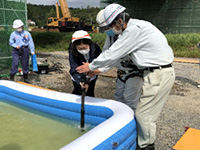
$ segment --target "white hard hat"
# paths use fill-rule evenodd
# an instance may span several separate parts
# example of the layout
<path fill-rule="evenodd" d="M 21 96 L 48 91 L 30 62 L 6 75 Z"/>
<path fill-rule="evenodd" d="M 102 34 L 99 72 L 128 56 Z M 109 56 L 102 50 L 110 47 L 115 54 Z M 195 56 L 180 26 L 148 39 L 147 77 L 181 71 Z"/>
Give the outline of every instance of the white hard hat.
<path fill-rule="evenodd" d="M 104 17 L 104 13 L 105 9 L 103 9 L 99 11 L 97 15 L 96 20 L 99 25 L 99 27 L 103 27 L 107 26 L 107 22 L 106 24 Z"/>
<path fill-rule="evenodd" d="M 118 4 L 112 4 L 108 5 L 105 9 L 104 14 L 105 21 L 107 24 L 108 25 L 112 23 L 113 21 L 118 15 L 119 14 L 125 10 L 126 8 Z"/>
<path fill-rule="evenodd" d="M 76 31 L 72 36 L 72 43 L 77 40 L 84 39 L 90 39 L 91 41 L 91 38 L 89 34 L 87 34 L 89 33 L 83 30 L 78 30 L 80 31 Z"/>
<path fill-rule="evenodd" d="M 24 26 L 24 24 L 20 19 L 16 19 L 13 23 L 13 28 L 17 29 L 18 28 L 22 26 Z"/>

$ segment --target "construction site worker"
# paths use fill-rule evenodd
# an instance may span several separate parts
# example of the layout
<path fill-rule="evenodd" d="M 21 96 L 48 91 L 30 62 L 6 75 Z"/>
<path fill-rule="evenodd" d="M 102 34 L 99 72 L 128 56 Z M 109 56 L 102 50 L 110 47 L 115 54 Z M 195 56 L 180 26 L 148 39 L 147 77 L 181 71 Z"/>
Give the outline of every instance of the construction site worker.
<path fill-rule="evenodd" d="M 172 64 L 174 57 L 173 52 L 171 48 L 168 44 L 167 40 L 163 33 L 160 31 L 153 25 L 149 22 L 142 20 L 134 19 L 130 18 L 124 7 L 118 4 L 110 4 L 105 8 L 104 15 L 105 21 L 108 25 L 109 31 L 114 34 L 121 33 L 121 35 L 110 48 L 101 53 L 93 62 L 89 63 L 85 63 L 81 66 L 75 69 L 80 73 L 91 71 L 98 69 L 107 65 L 110 66 L 117 60 L 127 55 L 129 55 L 136 66 L 140 69 L 144 70 L 143 80 L 144 80 L 142 88 L 142 94 L 138 103 L 135 115 L 136 115 L 138 135 L 138 144 L 137 149 L 142 150 L 154 150 L 154 143 L 156 139 L 156 121 L 160 114 L 165 102 L 167 99 L 175 80 L 175 72 Z"/>
<path fill-rule="evenodd" d="M 138 69 L 137 66 L 134 65 L 129 55 L 126 56 L 120 59 L 120 61 L 115 61 L 117 62 L 112 65 L 113 66 L 101 68 L 95 71 L 94 73 L 100 73 L 108 71 L 110 69 L 115 66 L 116 67 L 118 68 L 117 75 L 115 95 L 115 99 L 126 104 L 130 107 L 135 111 L 140 97 L 142 90 L 143 78 L 143 71 Z M 104 46 L 103 47 L 103 51 L 104 51 L 110 47 L 117 39 L 119 35 L 118 34 L 114 35 L 107 33 L 108 30 L 106 29 L 107 25 L 103 16 L 105 9 L 102 10 L 101 9 L 97 15 L 96 20 L 102 30 L 104 30 L 107 35 Z"/>
<path fill-rule="evenodd" d="M 94 97 L 95 96 L 94 92 L 96 81 L 98 77 L 99 76 L 95 76 L 89 79 L 89 83 L 88 84 L 84 84 L 84 78 L 89 78 L 85 75 L 87 74 L 81 74 L 76 71 L 76 68 L 81 65 L 82 65 L 82 62 L 86 62 L 90 63 L 91 62 L 96 58 L 98 57 L 101 52 L 101 50 L 99 46 L 95 43 L 92 41 L 91 37 L 86 31 L 80 30 L 78 31 L 76 31 L 72 36 L 72 41 L 69 47 L 69 53 L 70 73 L 74 88 L 72 92 L 74 94 L 80 95 L 82 94 L 82 90 L 83 88 L 86 89 L 86 96 L 90 96 Z"/>
<path fill-rule="evenodd" d="M 10 80 L 14 81 L 14 77 L 17 72 L 18 72 L 18 67 L 19 61 L 21 58 L 21 66 L 22 66 L 24 82 L 30 82 L 28 81 L 29 63 L 29 48 L 32 56 L 33 55 L 35 54 L 35 49 L 33 40 L 31 34 L 27 31 L 24 30 L 24 24 L 20 19 L 16 19 L 13 23 L 13 27 L 15 30 L 15 31 L 11 33 L 9 41 L 10 46 L 12 46 L 12 65 L 10 73 Z"/>

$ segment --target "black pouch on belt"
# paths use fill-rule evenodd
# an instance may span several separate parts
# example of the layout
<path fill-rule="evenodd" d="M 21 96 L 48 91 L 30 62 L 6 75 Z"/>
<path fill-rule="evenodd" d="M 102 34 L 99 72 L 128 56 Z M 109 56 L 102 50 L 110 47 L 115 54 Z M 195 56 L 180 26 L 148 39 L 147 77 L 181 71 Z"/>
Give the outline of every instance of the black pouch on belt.
<path fill-rule="evenodd" d="M 20 54 L 22 54 L 24 53 L 24 48 L 28 48 L 28 46 L 22 46 L 22 48 L 21 46 L 19 50 Z"/>
<path fill-rule="evenodd" d="M 20 54 L 23 54 L 24 52 L 22 48 L 19 49 Z"/>
<path fill-rule="evenodd" d="M 118 70 L 117 73 L 118 79 L 125 83 L 129 78 L 138 77 L 143 77 L 143 75 L 144 71 L 142 70 L 136 69 L 138 70 L 132 70 L 128 71 Z M 127 74 L 127 76 L 123 77 L 123 75 L 124 75 Z"/>

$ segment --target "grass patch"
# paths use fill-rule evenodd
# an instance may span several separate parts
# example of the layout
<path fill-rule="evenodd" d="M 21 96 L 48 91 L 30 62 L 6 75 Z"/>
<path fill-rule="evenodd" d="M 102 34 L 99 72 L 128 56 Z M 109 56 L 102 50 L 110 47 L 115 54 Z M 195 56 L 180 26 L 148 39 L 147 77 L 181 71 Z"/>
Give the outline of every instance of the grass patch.
<path fill-rule="evenodd" d="M 63 51 L 67 50 L 69 45 L 72 34 L 73 33 L 59 32 L 33 32 L 31 33 L 34 41 L 35 47 L 37 52 L 46 52 L 59 51 Z"/>
<path fill-rule="evenodd" d="M 174 52 L 175 57 L 184 57 L 195 58 L 199 58 L 200 56 L 200 49 L 198 49 L 196 45 L 200 40 L 200 34 L 196 33 L 189 33 L 185 34 L 167 34 L 165 35 L 167 39 L 169 44 L 172 48 Z"/>
<path fill-rule="evenodd" d="M 67 51 L 72 38 L 72 34 L 75 32 L 32 32 L 31 34 L 33 38 L 35 46 L 37 52 L 45 52 L 62 51 Z M 93 42 L 95 42 L 102 48 L 104 44 L 106 36 L 106 34 L 104 33 L 89 33 L 92 38 Z"/>
<path fill-rule="evenodd" d="M 70 43 L 73 32 L 31 32 L 35 44 L 36 50 L 36 52 L 44 52 L 63 51 L 67 51 Z M 200 34 L 196 33 L 188 33 L 186 34 L 167 34 L 165 35 L 167 39 L 169 44 L 172 48 L 174 52 L 175 57 L 180 57 L 199 58 L 200 56 L 200 49 L 198 49 L 196 45 L 200 40 Z M 106 34 L 104 33 L 89 33 L 91 36 L 93 41 L 95 42 L 102 48 L 104 44 L 106 38 Z"/>

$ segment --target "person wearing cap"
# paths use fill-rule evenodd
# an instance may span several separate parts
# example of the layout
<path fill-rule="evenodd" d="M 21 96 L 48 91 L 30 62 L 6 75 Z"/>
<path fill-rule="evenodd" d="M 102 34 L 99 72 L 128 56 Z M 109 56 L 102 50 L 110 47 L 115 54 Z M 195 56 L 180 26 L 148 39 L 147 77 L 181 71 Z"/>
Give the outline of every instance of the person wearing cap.
<path fill-rule="evenodd" d="M 104 15 L 105 21 L 108 25 L 108 29 L 110 33 L 115 34 L 121 34 L 115 43 L 111 47 L 100 54 L 95 60 L 90 63 L 85 63 L 81 66 L 75 69 L 80 73 L 92 71 L 105 66 L 110 66 L 117 60 L 127 55 L 130 55 L 131 59 L 136 66 L 144 71 L 143 80 L 142 93 L 136 109 L 135 116 L 136 116 L 138 136 L 138 143 L 137 150 L 155 150 L 154 143 L 156 140 L 156 122 L 163 107 L 165 102 L 167 99 L 174 83 L 175 79 L 175 72 L 172 64 L 174 57 L 173 52 L 171 48 L 168 44 L 167 40 L 163 33 L 160 31 L 153 25 L 149 22 L 142 20 L 134 19 L 130 18 L 124 7 L 118 4 L 110 4 L 105 8 Z"/>
<path fill-rule="evenodd" d="M 13 28 L 16 30 L 10 34 L 9 45 L 12 46 L 12 59 L 13 57 L 12 65 L 10 73 L 10 80 L 14 81 L 14 77 L 18 70 L 18 64 L 21 56 L 21 62 L 23 73 L 24 82 L 30 82 L 28 81 L 29 63 L 29 48 L 32 56 L 33 55 L 35 54 L 35 49 L 33 40 L 31 34 L 27 31 L 24 30 L 24 24 L 20 19 L 16 19 L 13 23 Z"/>
<path fill-rule="evenodd" d="M 86 96 L 90 96 L 94 97 L 95 96 L 94 92 L 96 81 L 98 77 L 99 76 L 95 76 L 89 79 L 89 84 L 85 84 L 85 86 L 81 79 L 86 77 L 86 75 L 85 74 L 81 74 L 76 71 L 76 68 L 81 65 L 82 65 L 83 62 L 87 62 L 89 63 L 93 61 L 94 59 L 98 57 L 101 52 L 101 50 L 99 46 L 95 43 L 92 41 L 91 37 L 86 31 L 80 30 L 78 31 L 76 31 L 72 36 L 72 41 L 69 47 L 69 53 L 70 73 L 74 88 L 72 92 L 73 94 L 80 95 L 82 94 L 82 89 L 85 88 L 86 90 Z"/>
<path fill-rule="evenodd" d="M 114 95 L 116 100 L 122 102 L 126 104 L 134 110 L 132 111 L 135 111 L 142 91 L 143 77 L 143 71 L 138 69 L 137 66 L 134 65 L 129 55 L 126 56 L 120 59 L 120 61 L 116 61 L 112 66 L 100 68 L 94 71 L 93 70 L 93 74 L 96 74 L 108 71 L 110 69 L 114 66 L 118 68 L 117 72 L 116 89 Z M 103 14 L 105 10 L 106 9 L 101 9 L 97 15 L 96 20 L 102 30 L 105 30 L 105 32 L 107 35 L 104 46 L 103 47 L 103 51 L 104 51 L 110 47 L 117 39 L 119 35 L 118 34 L 114 35 L 115 36 L 108 34 L 106 29 L 107 25 L 104 18 Z"/>

